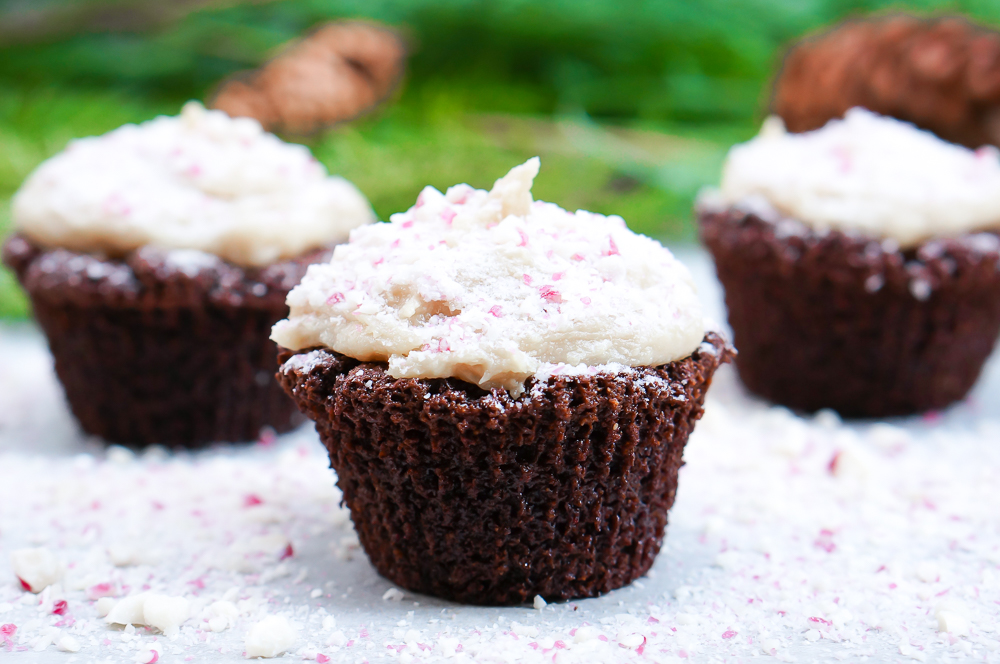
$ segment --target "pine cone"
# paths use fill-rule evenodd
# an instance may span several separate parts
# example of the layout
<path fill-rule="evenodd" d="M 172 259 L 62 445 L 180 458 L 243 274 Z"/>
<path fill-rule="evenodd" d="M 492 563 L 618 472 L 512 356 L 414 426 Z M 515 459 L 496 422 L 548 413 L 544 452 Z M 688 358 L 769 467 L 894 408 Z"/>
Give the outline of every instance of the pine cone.
<path fill-rule="evenodd" d="M 850 107 L 861 106 L 881 114 L 896 117 L 933 132 L 946 140 L 975 148 L 985 144 L 1000 145 L 1000 34 L 957 17 L 922 19 L 904 14 L 868 20 L 849 21 L 830 31 L 801 41 L 789 51 L 774 88 L 771 110 L 782 118 L 790 131 L 799 132 L 821 128 L 829 119 L 841 117 Z"/>
<path fill-rule="evenodd" d="M 232 116 L 254 117 L 268 130 L 306 134 L 358 116 L 372 109 L 392 92 L 401 78 L 405 60 L 405 49 L 399 36 L 388 29 L 367 23 L 350 21 L 327 24 L 293 46 L 258 70 L 238 75 L 224 82 L 210 105 Z"/>

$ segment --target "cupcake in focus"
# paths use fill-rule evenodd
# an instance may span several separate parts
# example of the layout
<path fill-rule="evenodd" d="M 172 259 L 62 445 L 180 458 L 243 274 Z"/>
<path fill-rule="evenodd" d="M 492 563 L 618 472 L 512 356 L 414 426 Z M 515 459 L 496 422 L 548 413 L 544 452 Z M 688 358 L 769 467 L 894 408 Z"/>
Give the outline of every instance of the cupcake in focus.
<path fill-rule="evenodd" d="M 808 412 L 829 407 L 848 417 L 885 417 L 939 409 L 963 398 L 974 384 L 1000 330 L 1000 241 L 1000 153 L 990 146 L 974 151 L 948 143 L 911 125 L 856 108 L 817 131 L 789 135 L 777 118 L 768 119 L 759 137 L 732 149 L 724 167 L 720 190 L 703 193 L 697 205 L 700 234 L 713 257 L 725 293 L 730 325 L 740 354 L 735 364 L 749 390 L 777 403 Z"/>
<path fill-rule="evenodd" d="M 356 229 L 327 264 L 314 265 L 289 296 L 290 318 L 275 325 L 272 337 L 283 349 L 279 380 L 318 427 L 364 548 L 377 571 L 404 588 L 459 601 L 486 604 L 518 604 L 538 594 L 550 600 L 592 596 L 623 586 L 648 571 L 659 549 L 675 493 L 684 445 L 699 416 L 713 373 L 733 352 L 714 332 L 707 332 L 689 271 L 657 242 L 629 231 L 621 218 L 567 210 L 533 199 L 530 190 L 540 162 L 534 158 L 498 180 L 490 192 L 458 184 L 444 193 L 426 187 L 411 210 L 393 216 L 391 222 Z"/>
<path fill-rule="evenodd" d="M 256 438 L 263 426 L 285 431 L 298 421 L 298 412 L 272 377 L 276 347 L 268 338 L 271 325 L 288 313 L 284 300 L 310 263 L 328 259 L 333 245 L 346 239 L 351 229 L 375 220 L 367 200 L 347 180 L 329 175 L 304 147 L 284 143 L 250 119 L 235 119 L 192 102 L 176 117 L 163 117 L 138 125 L 126 125 L 103 136 L 77 140 L 33 171 L 13 199 L 14 235 L 4 244 L 3 257 L 29 295 L 35 317 L 47 337 L 70 407 L 85 432 L 117 443 L 197 445 L 215 441 L 242 441 Z"/>

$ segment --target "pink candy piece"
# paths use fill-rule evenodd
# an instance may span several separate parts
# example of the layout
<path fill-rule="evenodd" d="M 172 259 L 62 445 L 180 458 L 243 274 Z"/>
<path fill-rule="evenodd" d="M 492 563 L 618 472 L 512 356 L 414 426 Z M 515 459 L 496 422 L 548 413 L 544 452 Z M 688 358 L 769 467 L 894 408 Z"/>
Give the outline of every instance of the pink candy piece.
<path fill-rule="evenodd" d="M 63 615 L 66 613 L 68 606 L 67 602 L 64 600 L 59 600 L 54 603 L 52 613 L 56 615 Z"/>
<path fill-rule="evenodd" d="M 547 301 L 554 303 L 559 303 L 563 302 L 561 294 L 549 285 L 544 285 L 539 288 L 540 295 Z"/>
<path fill-rule="evenodd" d="M 7 644 L 9 650 L 14 644 L 13 639 L 18 627 L 14 624 L 5 624 L 0 627 L 0 642 Z"/>
<path fill-rule="evenodd" d="M 95 600 L 104 597 L 114 597 L 118 595 L 117 591 L 111 583 L 106 582 L 92 586 L 87 589 L 87 597 L 91 600 Z"/>
<path fill-rule="evenodd" d="M 609 235 L 608 238 L 609 244 L 609 248 L 601 253 L 603 256 L 607 256 L 620 255 L 620 252 L 612 236 Z"/>
<path fill-rule="evenodd" d="M 316 656 L 316 661 L 320 664 L 325 664 L 331 661 L 329 657 L 322 653 L 318 653 Z"/>

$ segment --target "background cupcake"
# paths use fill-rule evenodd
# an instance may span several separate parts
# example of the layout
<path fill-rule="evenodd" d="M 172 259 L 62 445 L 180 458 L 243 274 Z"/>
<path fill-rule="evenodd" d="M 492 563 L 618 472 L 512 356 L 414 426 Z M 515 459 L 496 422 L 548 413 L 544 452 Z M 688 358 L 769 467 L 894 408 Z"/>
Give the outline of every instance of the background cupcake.
<path fill-rule="evenodd" d="M 714 257 L 739 355 L 736 368 L 750 390 L 778 403 L 808 411 L 829 407 L 849 417 L 899 415 L 940 408 L 964 397 L 974 383 L 1000 329 L 1000 279 L 996 230 L 1000 225 L 1000 162 L 995 148 L 974 151 L 944 142 L 907 124 L 855 108 L 819 131 L 787 135 L 779 119 L 768 120 L 758 138 L 732 149 L 724 167 L 721 191 L 703 196 L 698 206 L 701 237 Z"/>
<path fill-rule="evenodd" d="M 303 282 L 289 294 L 291 317 L 276 324 L 272 338 L 287 349 L 278 378 L 318 427 L 362 544 L 378 571 L 403 587 L 460 601 L 491 604 L 517 604 L 537 594 L 553 599 L 600 594 L 630 582 L 650 568 L 659 547 L 675 492 L 684 444 L 700 414 L 713 371 L 732 354 L 718 335 L 705 332 L 700 306 L 687 270 L 659 243 L 628 231 L 622 220 L 533 201 L 530 190 L 540 162 L 534 158 L 497 181 L 490 193 L 459 184 L 443 194 L 428 186 L 410 211 L 392 216 L 392 223 L 356 230 L 328 264 L 311 266 Z"/>
<path fill-rule="evenodd" d="M 184 444 L 253 439 L 264 425 L 283 431 L 293 425 L 294 408 L 272 379 L 275 345 L 267 339 L 270 326 L 288 312 L 283 300 L 310 262 L 328 258 L 328 247 L 346 238 L 349 229 L 374 220 L 365 198 L 346 180 L 329 176 L 304 147 L 284 143 L 248 119 L 233 119 L 190 102 L 179 117 L 161 117 L 138 126 L 130 124 L 103 136 L 72 141 L 65 151 L 42 164 L 26 181 L 12 202 L 16 233 L 4 245 L 4 261 L 13 268 L 32 301 L 35 317 L 45 332 L 71 408 L 85 431 L 115 442 Z"/>

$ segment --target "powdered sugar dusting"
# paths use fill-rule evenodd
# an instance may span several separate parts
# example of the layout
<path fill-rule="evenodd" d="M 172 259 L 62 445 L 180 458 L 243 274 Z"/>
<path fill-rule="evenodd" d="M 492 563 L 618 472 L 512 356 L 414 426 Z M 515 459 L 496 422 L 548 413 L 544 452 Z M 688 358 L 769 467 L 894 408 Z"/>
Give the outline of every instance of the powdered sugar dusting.
<path fill-rule="evenodd" d="M 294 355 L 282 364 L 280 370 L 284 373 L 297 372 L 307 374 L 328 360 L 329 354 L 321 350 L 315 350 Z"/>
<path fill-rule="evenodd" d="M 195 102 L 189 102 L 178 117 L 161 117 L 139 125 L 126 125 L 103 136 L 76 140 L 33 172 L 12 201 L 16 227 L 42 245 L 84 252 L 125 253 L 149 243 L 163 248 L 204 251 L 241 265 L 262 265 L 301 254 L 306 250 L 345 239 L 350 229 L 374 221 L 373 211 L 359 191 L 342 177 L 330 177 L 305 147 L 282 142 L 250 118 L 230 118 L 220 111 L 208 111 Z M 183 269 L 198 267 L 205 260 L 191 254 L 175 256 Z"/>
<path fill-rule="evenodd" d="M 820 130 L 798 134 L 786 133 L 779 118 L 768 118 L 758 137 L 731 150 L 723 171 L 720 196 L 703 199 L 709 205 L 741 203 L 750 207 L 761 207 L 753 200 L 762 196 L 783 214 L 817 229 L 851 230 L 894 239 L 907 248 L 931 237 L 960 235 L 971 231 L 1000 226 L 1000 152 L 991 146 L 974 151 L 946 142 L 907 123 L 856 108 L 848 111 L 843 120 L 832 120 Z"/>
<path fill-rule="evenodd" d="M 688 356 L 705 336 L 701 308 L 688 270 L 657 242 L 629 231 L 622 219 L 580 211 L 571 213 L 555 205 L 532 200 L 531 185 L 540 165 L 537 157 L 513 169 L 488 192 L 457 184 L 444 194 L 428 186 L 411 210 L 392 216 L 392 223 L 356 229 L 349 243 L 337 248 L 329 264 L 311 266 L 303 282 L 289 294 L 290 318 L 275 325 L 272 338 L 291 350 L 322 345 L 356 359 L 386 361 L 393 377 L 457 377 L 487 388 L 502 387 L 517 396 L 528 377 L 594 370 L 602 366 L 655 366 Z"/>

